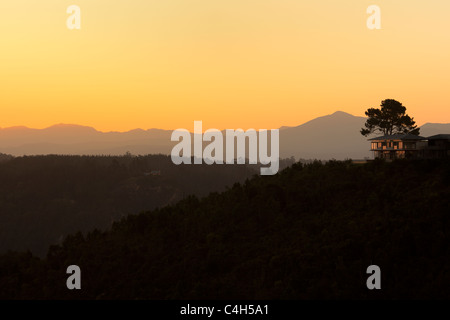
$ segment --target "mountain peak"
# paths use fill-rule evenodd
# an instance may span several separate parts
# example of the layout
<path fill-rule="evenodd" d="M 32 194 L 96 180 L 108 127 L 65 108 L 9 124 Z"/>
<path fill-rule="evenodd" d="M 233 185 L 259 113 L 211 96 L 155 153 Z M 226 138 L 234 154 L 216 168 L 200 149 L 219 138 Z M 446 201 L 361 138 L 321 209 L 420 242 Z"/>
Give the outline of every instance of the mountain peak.
<path fill-rule="evenodd" d="M 59 123 L 46 128 L 43 130 L 52 129 L 78 129 L 91 130 L 95 130 L 94 128 L 87 126 L 73 124 L 69 124 Z"/>
<path fill-rule="evenodd" d="M 355 117 L 351 114 L 346 112 L 340 111 L 339 110 L 330 115 L 333 116 L 348 116 Z"/>
<path fill-rule="evenodd" d="M 0 130 L 9 131 L 20 131 L 29 130 L 31 129 L 25 126 L 11 126 L 13 127 L 0 128 Z"/>

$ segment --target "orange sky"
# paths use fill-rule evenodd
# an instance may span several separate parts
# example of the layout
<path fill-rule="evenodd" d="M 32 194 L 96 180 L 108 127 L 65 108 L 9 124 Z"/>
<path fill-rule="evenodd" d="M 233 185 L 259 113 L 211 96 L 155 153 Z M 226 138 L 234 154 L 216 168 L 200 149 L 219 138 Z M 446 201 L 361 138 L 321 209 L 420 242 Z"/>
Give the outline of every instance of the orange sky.
<path fill-rule="evenodd" d="M 44 128 L 56 123 L 72 123 L 92 126 L 102 131 L 124 131 L 135 128 L 192 129 L 194 120 L 202 120 L 204 128 L 273 128 L 298 125 L 313 118 L 340 110 L 361 116 L 368 107 L 378 107 L 382 99 L 391 98 L 401 101 L 419 125 L 428 122 L 450 122 L 450 1 L 394 0 L 320 0 L 314 1 L 282 0 L 15 0 L 0 2 L 0 127 L 23 125 L 36 128 Z M 82 14 L 82 30 L 68 30 L 66 26 L 66 8 L 73 4 L 80 6 Z M 382 30 L 368 30 L 366 8 L 373 3 L 381 7 Z"/>

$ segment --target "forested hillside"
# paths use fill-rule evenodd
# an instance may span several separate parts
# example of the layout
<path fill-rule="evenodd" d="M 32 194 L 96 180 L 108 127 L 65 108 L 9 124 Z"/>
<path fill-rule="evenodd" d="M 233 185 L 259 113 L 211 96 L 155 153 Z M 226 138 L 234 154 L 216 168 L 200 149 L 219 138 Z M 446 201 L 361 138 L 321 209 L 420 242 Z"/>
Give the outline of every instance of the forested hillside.
<path fill-rule="evenodd" d="M 390 163 L 376 161 L 363 165 L 332 161 L 325 164 L 316 162 L 308 165 L 296 164 L 274 176 L 259 176 L 236 185 L 222 193 L 213 193 L 202 199 L 192 196 L 173 205 L 128 217 L 117 223 L 107 232 L 92 231 L 85 237 L 79 233 L 66 238 L 61 246 L 53 246 L 42 261 L 28 253 L 11 253 L 0 256 L 0 298 L 49 298 L 66 299 L 79 298 L 102 299 L 112 298 L 135 299 L 280 299 L 349 298 L 361 299 L 450 298 L 450 163 L 446 161 L 397 161 Z M 73 264 L 80 266 L 82 273 L 82 289 L 70 291 L 66 287 L 66 267 Z M 366 268 L 373 264 L 380 266 L 382 274 L 381 290 L 368 291 Z"/>
<path fill-rule="evenodd" d="M 5 155 L 0 155 L 0 254 L 9 250 L 30 250 L 34 253 L 44 256 L 50 245 L 59 243 L 70 233 L 91 231 L 95 228 L 104 229 L 111 227 L 112 223 L 129 214 L 133 214 L 174 203 L 189 195 L 205 196 L 212 191 L 221 191 L 236 182 L 242 181 L 258 172 L 255 166 L 242 165 L 238 166 L 174 165 L 169 156 L 161 155 L 135 156 L 61 156 L 57 155 L 39 156 L 29 156 L 13 158 Z"/>

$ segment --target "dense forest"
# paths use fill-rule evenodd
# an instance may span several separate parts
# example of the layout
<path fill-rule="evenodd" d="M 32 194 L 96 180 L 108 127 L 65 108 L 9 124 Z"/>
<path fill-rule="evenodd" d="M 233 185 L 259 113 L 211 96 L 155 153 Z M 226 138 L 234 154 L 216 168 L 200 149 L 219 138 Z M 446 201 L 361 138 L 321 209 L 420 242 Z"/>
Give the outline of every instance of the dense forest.
<path fill-rule="evenodd" d="M 129 154 L 124 156 L 61 156 L 57 155 L 13 157 L 0 154 L 0 254 L 9 250 L 28 251 L 44 257 L 50 245 L 61 243 L 66 235 L 80 231 L 84 233 L 96 229 L 105 230 L 122 217 L 174 203 L 189 195 L 203 196 L 212 191 L 221 191 L 236 182 L 241 182 L 260 171 L 253 165 L 227 166 L 209 165 L 174 165 L 169 156 L 161 155 L 133 156 Z M 290 162 L 284 159 L 279 165 L 285 166 Z"/>
<path fill-rule="evenodd" d="M 305 164 L 297 163 L 274 176 L 257 176 L 235 184 L 222 193 L 213 192 L 207 197 L 190 196 L 174 204 L 136 215 L 130 215 L 113 224 L 111 230 L 91 232 L 84 236 L 80 232 L 67 237 L 61 245 L 52 246 L 43 260 L 27 252 L 10 252 L 0 256 L 0 298 L 110 299 L 325 299 L 346 298 L 363 299 L 450 298 L 450 161 L 402 161 L 390 162 L 376 161 L 365 164 L 353 164 L 349 161 Z M 66 267 L 73 264 L 80 266 L 82 273 L 82 290 L 66 289 Z M 381 290 L 368 290 L 366 268 L 373 263 L 381 267 Z"/>

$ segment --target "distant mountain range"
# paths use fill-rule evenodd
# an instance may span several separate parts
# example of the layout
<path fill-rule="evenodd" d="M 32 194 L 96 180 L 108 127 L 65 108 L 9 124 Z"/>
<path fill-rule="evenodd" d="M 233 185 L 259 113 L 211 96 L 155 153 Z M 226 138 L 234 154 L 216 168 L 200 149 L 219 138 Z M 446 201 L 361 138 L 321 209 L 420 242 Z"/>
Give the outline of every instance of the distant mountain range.
<path fill-rule="evenodd" d="M 172 130 L 151 129 L 147 130 L 137 129 L 126 132 L 100 132 L 91 127 L 63 124 L 59 124 L 43 129 L 33 129 L 25 127 L 13 127 L 0 129 L 0 152 L 17 156 L 24 155 L 49 154 L 87 154 L 98 155 L 102 154 L 119 155 L 129 152 L 133 154 L 169 154 L 176 143 L 170 141 Z M 370 156 L 369 145 L 366 138 L 360 135 L 359 130 L 363 127 L 366 117 L 359 117 L 340 111 L 332 114 L 317 118 L 295 127 L 280 127 L 280 156 L 284 158 L 293 156 L 297 159 L 301 158 L 306 159 L 362 159 Z M 450 134 L 450 124 L 427 123 L 421 127 L 421 135 L 425 137 L 440 133 Z"/>

